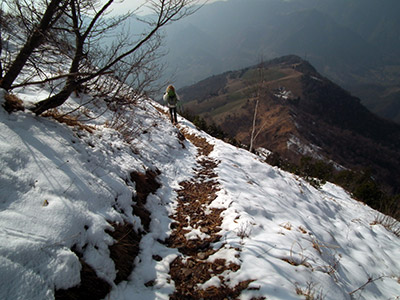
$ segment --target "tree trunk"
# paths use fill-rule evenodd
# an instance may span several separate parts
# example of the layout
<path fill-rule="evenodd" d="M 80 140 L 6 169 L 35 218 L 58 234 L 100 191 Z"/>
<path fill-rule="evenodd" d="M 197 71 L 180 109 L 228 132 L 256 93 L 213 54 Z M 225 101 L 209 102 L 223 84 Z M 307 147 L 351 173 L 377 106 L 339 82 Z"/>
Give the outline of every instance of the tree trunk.
<path fill-rule="evenodd" d="M 252 152 L 253 150 L 253 148 L 255 137 L 254 135 L 255 131 L 256 124 L 257 112 L 259 101 L 259 99 L 257 98 L 255 106 L 254 114 L 253 119 L 252 130 L 250 140 L 250 146 L 249 151 Z"/>
<path fill-rule="evenodd" d="M 65 0 L 52 0 L 48 6 L 44 14 L 38 27 L 34 29 L 34 30 L 28 39 L 23 47 L 20 51 L 8 70 L 3 79 L 0 86 L 8 91 L 11 87 L 14 81 L 18 76 L 32 53 L 43 41 L 46 33 L 49 29 L 54 16 L 59 8 L 59 4 Z"/>
<path fill-rule="evenodd" d="M 73 91 L 77 89 L 79 85 L 77 81 L 77 74 L 79 70 L 79 65 L 82 59 L 83 55 L 83 46 L 85 41 L 85 37 L 81 35 L 78 30 L 78 26 L 74 3 L 75 2 L 71 1 L 71 8 L 74 18 L 74 25 L 76 41 L 76 47 L 74 57 L 71 63 L 69 71 L 70 75 L 67 79 L 66 83 L 62 90 L 58 93 L 50 97 L 35 104 L 33 111 L 36 115 L 40 115 L 45 111 L 49 109 L 55 108 L 62 105 L 66 101 Z"/>
<path fill-rule="evenodd" d="M 3 22 L 6 22 L 3 19 L 3 8 L 1 4 L 0 9 L 0 57 L 2 56 L 3 44 L 2 34 L 3 28 Z M 0 63 L 0 82 L 3 77 L 3 68 L 1 60 Z"/>
<path fill-rule="evenodd" d="M 40 115 L 41 114 L 45 111 L 49 109 L 55 108 L 63 104 L 69 97 L 73 91 L 77 89 L 78 85 L 75 81 L 69 81 L 60 92 L 55 95 L 50 97 L 35 104 L 35 108 L 32 110 L 36 115 Z"/>

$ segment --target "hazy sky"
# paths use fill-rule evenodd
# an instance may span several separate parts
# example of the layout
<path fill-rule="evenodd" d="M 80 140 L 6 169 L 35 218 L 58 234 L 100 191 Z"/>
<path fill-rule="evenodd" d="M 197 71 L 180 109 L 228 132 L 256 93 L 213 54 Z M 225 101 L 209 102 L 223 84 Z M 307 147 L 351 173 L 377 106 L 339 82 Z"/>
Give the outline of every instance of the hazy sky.
<path fill-rule="evenodd" d="M 146 2 L 146 0 L 126 0 L 122 2 L 124 3 L 113 4 L 113 14 L 121 14 L 126 12 L 130 10 L 135 10 L 141 6 L 142 4 Z M 227 1 L 225 0 L 199 0 L 200 4 L 205 2 L 210 3 L 220 1 Z M 147 12 L 145 7 L 143 7 L 137 12 L 140 14 L 144 14 Z"/>

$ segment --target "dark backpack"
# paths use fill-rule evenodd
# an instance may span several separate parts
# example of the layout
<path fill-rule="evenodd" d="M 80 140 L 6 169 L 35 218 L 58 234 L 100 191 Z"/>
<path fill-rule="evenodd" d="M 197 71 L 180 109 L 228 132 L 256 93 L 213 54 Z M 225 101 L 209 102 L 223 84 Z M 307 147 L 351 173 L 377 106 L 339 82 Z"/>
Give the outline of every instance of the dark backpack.
<path fill-rule="evenodd" d="M 177 97 L 175 92 L 173 90 L 169 90 L 168 93 L 168 104 L 172 105 L 176 105 L 177 101 Z"/>

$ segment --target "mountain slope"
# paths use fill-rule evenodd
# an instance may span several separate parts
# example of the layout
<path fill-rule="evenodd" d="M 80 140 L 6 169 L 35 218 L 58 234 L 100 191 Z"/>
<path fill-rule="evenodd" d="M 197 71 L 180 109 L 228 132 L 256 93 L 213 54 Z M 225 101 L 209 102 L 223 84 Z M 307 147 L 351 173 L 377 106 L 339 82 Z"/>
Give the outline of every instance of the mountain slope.
<path fill-rule="evenodd" d="M 262 68 L 253 67 L 212 77 L 193 86 L 185 88 L 180 91 L 187 109 L 202 116 L 209 122 L 214 122 L 230 135 L 246 144 L 250 144 L 250 136 L 257 98 L 259 101 L 257 112 L 256 130 L 260 132 L 255 142 L 255 147 L 264 147 L 296 162 L 305 154 L 330 160 L 349 168 L 371 167 L 376 175 L 396 191 L 399 185 L 400 155 L 399 151 L 400 137 L 400 125 L 378 118 L 361 105 L 358 99 L 320 75 L 310 64 L 296 56 L 287 56 L 265 63 Z M 260 85 L 260 75 L 265 82 Z M 261 96 L 257 97 L 257 90 Z"/>
<path fill-rule="evenodd" d="M 232 295 L 241 299 L 263 298 L 274 299 L 301 299 L 310 294 L 323 296 L 327 299 L 350 299 L 355 296 L 371 299 L 382 296 L 387 298 L 400 296 L 398 251 L 400 239 L 380 225 L 386 219 L 381 214 L 354 200 L 340 188 L 329 183 L 317 190 L 298 177 L 270 166 L 251 153 L 229 145 L 195 129 L 191 123 L 181 118 L 178 129 L 169 123 L 166 109 L 151 101 L 143 101 L 125 112 L 131 131 L 110 128 L 112 111 L 104 112 L 103 101 L 87 104 L 88 96 L 70 99 L 60 110 L 65 111 L 84 103 L 85 118 L 104 113 L 86 124 L 76 122 L 75 126 L 60 124 L 52 118 L 38 117 L 27 111 L 8 114 L 0 105 L 1 159 L 0 188 L 2 197 L 0 205 L 0 297 L 6 299 L 62 299 L 60 292 L 77 293 L 71 287 L 89 282 L 91 289 L 79 291 L 93 299 L 173 299 L 182 295 L 180 280 L 185 282 L 183 293 L 214 295 L 219 292 L 222 298 Z M 116 247 L 123 247 L 117 255 L 132 271 L 117 281 L 120 267 L 113 252 Z M 26 101 L 36 96 L 39 91 L 27 88 L 20 95 Z M 138 248 L 136 259 L 128 260 L 126 256 L 134 247 Z M 187 239 L 183 244 L 171 242 L 171 235 Z M 112 288 L 99 296 L 96 286 Z M 132 240 L 125 239 L 133 233 L 139 234 Z M 115 235 L 122 225 L 127 231 Z M 172 271 L 177 267 L 181 270 L 177 275 Z"/>

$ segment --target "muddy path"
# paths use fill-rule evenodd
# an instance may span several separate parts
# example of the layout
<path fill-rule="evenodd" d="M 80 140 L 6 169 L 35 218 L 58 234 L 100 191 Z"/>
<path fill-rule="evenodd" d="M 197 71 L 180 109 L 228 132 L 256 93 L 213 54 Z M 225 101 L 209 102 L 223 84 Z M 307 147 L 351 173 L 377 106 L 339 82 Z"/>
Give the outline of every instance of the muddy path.
<path fill-rule="evenodd" d="M 170 275 L 175 284 L 175 291 L 169 299 L 236 299 L 243 290 L 247 288 L 251 281 L 242 282 L 232 287 L 229 283 L 229 273 L 240 271 L 240 266 L 221 258 L 214 259 L 211 257 L 223 247 L 216 248 L 216 243 L 221 241 L 220 231 L 223 219 L 221 215 L 224 209 L 210 208 L 210 203 L 217 198 L 217 192 L 221 189 L 215 169 L 220 163 L 209 156 L 215 147 L 204 138 L 189 134 L 183 128 L 181 131 L 185 138 L 198 148 L 197 160 L 197 166 L 194 177 L 189 180 L 180 183 L 180 189 L 176 191 L 178 204 L 175 215 L 170 216 L 173 220 L 171 226 L 172 232 L 166 244 L 172 248 L 177 248 L 180 254 L 170 265 Z M 201 285 L 212 280 L 213 284 Z M 238 257 L 241 254 L 238 249 Z"/>

